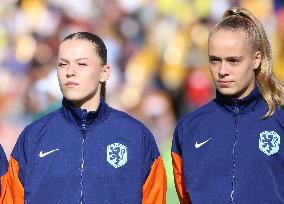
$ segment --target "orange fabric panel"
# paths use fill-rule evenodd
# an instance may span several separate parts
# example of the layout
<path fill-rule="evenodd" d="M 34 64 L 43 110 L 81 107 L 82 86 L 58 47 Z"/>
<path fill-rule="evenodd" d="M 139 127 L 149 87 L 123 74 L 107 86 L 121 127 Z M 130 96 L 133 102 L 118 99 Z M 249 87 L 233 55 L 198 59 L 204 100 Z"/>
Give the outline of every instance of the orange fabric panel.
<path fill-rule="evenodd" d="M 12 198 L 11 193 L 8 182 L 8 173 L 4 174 L 1 178 L 1 190 L 0 203 L 3 204 L 12 204 L 14 203 Z"/>
<path fill-rule="evenodd" d="M 159 156 L 154 162 L 152 165 L 150 173 L 146 181 L 143 186 L 143 193 L 142 204 L 165 204 L 166 202 L 167 179 L 165 168 L 161 156 Z"/>
<path fill-rule="evenodd" d="M 0 203 L 3 204 L 24 204 L 24 189 L 22 185 L 18 176 L 19 168 L 18 162 L 11 156 L 10 159 L 9 163 L 8 172 L 4 175 L 1 178 L 1 187 L 2 185 L 1 192 Z"/>
<path fill-rule="evenodd" d="M 172 159 L 173 169 L 175 184 L 179 199 L 181 204 L 190 204 L 190 199 L 189 195 L 186 191 L 185 187 L 183 174 L 182 169 L 182 160 L 181 156 L 174 152 L 171 153 Z"/>

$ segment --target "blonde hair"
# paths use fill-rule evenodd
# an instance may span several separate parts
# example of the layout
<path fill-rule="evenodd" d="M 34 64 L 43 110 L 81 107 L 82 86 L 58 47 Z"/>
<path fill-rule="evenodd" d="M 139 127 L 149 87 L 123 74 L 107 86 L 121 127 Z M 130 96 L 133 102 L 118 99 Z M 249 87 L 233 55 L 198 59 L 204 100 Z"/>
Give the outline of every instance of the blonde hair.
<path fill-rule="evenodd" d="M 220 30 L 241 31 L 245 32 L 249 41 L 249 43 L 252 47 L 253 51 L 260 51 L 262 56 L 260 68 L 256 69 L 255 74 L 256 82 L 259 88 L 261 94 L 268 106 L 268 110 L 262 118 L 265 119 L 269 117 L 274 113 L 276 109 L 283 105 L 283 98 L 284 88 L 276 78 L 273 72 L 273 68 L 271 47 L 264 29 L 262 25 L 259 21 L 251 12 L 246 9 L 238 7 L 234 7 L 226 10 L 221 21 L 214 26 L 210 33 L 209 38 L 213 34 Z"/>

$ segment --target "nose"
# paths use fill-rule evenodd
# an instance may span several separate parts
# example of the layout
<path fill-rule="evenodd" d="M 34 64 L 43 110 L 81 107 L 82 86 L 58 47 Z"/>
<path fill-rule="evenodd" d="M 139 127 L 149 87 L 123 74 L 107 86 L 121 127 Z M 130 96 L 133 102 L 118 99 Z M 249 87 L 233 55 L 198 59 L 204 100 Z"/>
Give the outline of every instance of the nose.
<path fill-rule="evenodd" d="M 75 76 L 76 73 L 75 68 L 72 64 L 70 64 L 67 69 L 66 72 L 66 76 L 69 77 Z"/>
<path fill-rule="evenodd" d="M 226 63 L 223 61 L 222 61 L 219 68 L 218 74 L 220 77 L 224 77 L 224 76 L 228 75 L 228 69 Z"/>

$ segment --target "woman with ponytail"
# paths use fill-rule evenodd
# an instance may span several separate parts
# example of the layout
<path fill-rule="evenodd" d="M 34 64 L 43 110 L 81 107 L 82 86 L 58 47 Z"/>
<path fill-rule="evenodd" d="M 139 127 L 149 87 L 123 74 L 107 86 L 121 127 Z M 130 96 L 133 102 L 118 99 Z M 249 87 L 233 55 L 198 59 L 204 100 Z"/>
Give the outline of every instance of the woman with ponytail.
<path fill-rule="evenodd" d="M 265 32 L 260 22 L 251 12 L 243 8 L 235 7 L 226 10 L 222 18 L 212 29 L 209 35 L 208 46 L 209 67 L 216 89 L 216 98 L 204 106 L 181 119 L 176 128 L 174 135 L 172 147 L 172 156 L 176 188 L 181 203 L 284 203 L 284 124 L 283 99 L 283 88 L 274 75 L 272 68 L 271 48 Z"/>

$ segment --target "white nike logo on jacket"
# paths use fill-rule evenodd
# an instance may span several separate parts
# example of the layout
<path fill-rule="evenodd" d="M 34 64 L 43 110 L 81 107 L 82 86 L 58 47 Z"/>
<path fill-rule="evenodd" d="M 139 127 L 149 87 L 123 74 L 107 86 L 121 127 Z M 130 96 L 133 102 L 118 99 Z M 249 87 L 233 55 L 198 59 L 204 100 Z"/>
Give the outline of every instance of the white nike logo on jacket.
<path fill-rule="evenodd" d="M 41 151 L 40 150 L 39 157 L 41 157 L 41 158 L 46 156 L 54 152 L 59 150 L 60 149 L 55 149 L 44 153 Z"/>
<path fill-rule="evenodd" d="M 195 145 L 195 148 L 198 149 L 199 148 L 210 140 L 212 139 L 210 138 L 205 141 L 201 143 L 197 143 L 196 141 Z"/>

